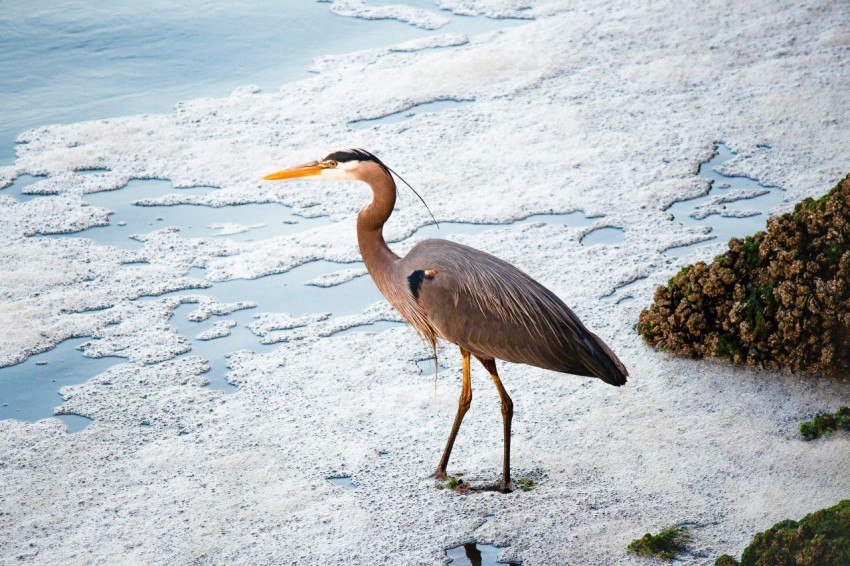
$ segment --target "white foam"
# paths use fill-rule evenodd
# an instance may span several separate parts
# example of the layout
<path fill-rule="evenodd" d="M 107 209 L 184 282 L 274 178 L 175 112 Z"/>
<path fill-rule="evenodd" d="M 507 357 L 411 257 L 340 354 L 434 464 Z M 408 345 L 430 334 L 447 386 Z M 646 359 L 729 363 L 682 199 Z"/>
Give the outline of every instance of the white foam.
<path fill-rule="evenodd" d="M 336 68 L 347 68 L 350 73 L 362 67 L 373 65 L 378 60 L 396 53 L 408 53 L 431 49 L 462 46 L 469 43 L 469 38 L 462 34 L 440 34 L 417 39 L 385 48 L 377 48 L 349 53 L 321 56 L 316 58 L 309 70 L 313 72 L 320 73 L 327 69 Z"/>
<path fill-rule="evenodd" d="M 258 336 L 264 338 L 274 331 L 281 330 L 289 330 L 307 326 L 312 323 L 319 322 L 330 318 L 331 313 L 321 313 L 299 316 L 293 316 L 287 313 L 258 313 L 256 321 L 248 325 L 249 330 Z"/>
<path fill-rule="evenodd" d="M 195 336 L 197 340 L 206 341 L 228 336 L 231 334 L 231 330 L 237 325 L 237 321 L 231 320 L 217 321 L 213 326 Z"/>
<path fill-rule="evenodd" d="M 557 8 L 561 4 L 560 10 L 564 9 L 562 3 L 552 1 L 498 0 L 438 0 L 437 5 L 442 9 L 447 9 L 458 15 L 469 16 L 485 15 L 492 18 L 512 18 L 531 19 L 535 14 L 543 13 L 543 8 L 550 16 L 553 8 Z"/>
<path fill-rule="evenodd" d="M 406 23 L 428 30 L 434 30 L 448 23 L 448 18 L 427 10 L 414 8 L 403 4 L 381 5 L 375 5 L 359 0 L 334 0 L 331 5 L 331 11 L 339 15 L 372 20 L 394 19 Z"/>
<path fill-rule="evenodd" d="M 207 227 L 217 231 L 217 236 L 225 236 L 243 233 L 253 229 L 265 227 L 265 223 L 257 223 L 245 225 L 237 223 L 215 223 L 207 225 Z"/>
<path fill-rule="evenodd" d="M 332 272 L 313 279 L 305 284 L 320 287 L 332 287 L 352 280 L 358 277 L 364 276 L 368 274 L 368 271 L 364 268 L 351 268 Z"/>
<path fill-rule="evenodd" d="M 654 290 L 683 265 L 661 253 L 673 245 L 712 236 L 671 221 L 664 207 L 706 188 L 695 173 L 721 139 L 738 155 L 727 171 L 785 188 L 788 201 L 821 195 L 845 173 L 850 159 L 850 120 L 842 105 L 850 88 L 844 37 L 834 23 L 850 20 L 847 3 L 826 4 L 818 11 L 759 0 L 712 11 L 681 8 L 680 3 L 587 4 L 557 8 L 554 3 L 495 1 L 475 4 L 442 0 L 446 8 L 531 11 L 537 22 L 471 40 L 459 49 L 399 51 L 357 68 L 325 66 L 320 74 L 268 94 L 240 91 L 226 98 L 186 101 L 175 112 L 38 128 L 22 134 L 17 163 L 0 171 L 4 183 L 21 174 L 48 174 L 86 192 L 129 178 L 169 178 L 178 186 L 219 186 L 212 198 L 283 202 L 308 215 L 330 215 L 338 223 L 255 243 L 185 238 L 172 229 L 144 234 L 137 252 L 99 246 L 91 240 L 30 238 L 39 229 L 63 231 L 96 225 L 106 218 L 69 191 L 28 202 L 0 199 L 0 363 L 11 363 L 74 334 L 101 336 L 86 351 L 127 355 L 140 362 L 162 360 L 185 348 L 167 317 L 169 297 L 132 302 L 137 296 L 199 284 L 185 275 L 192 266 L 206 267 L 209 281 L 280 272 L 310 260 L 357 261 L 353 217 L 369 196 L 368 188 L 353 183 L 261 182 L 261 175 L 347 145 L 371 149 L 419 190 L 440 219 L 494 222 L 556 210 L 581 209 L 625 230 L 625 240 L 610 246 L 581 246 L 582 229 L 540 224 L 513 226 L 457 239 L 510 260 L 555 291 L 622 357 L 632 376 L 625 388 L 505 363 L 498 366 L 515 403 L 513 450 L 514 477 L 535 477 L 534 491 L 463 496 L 433 489 L 432 474 L 456 410 L 461 358 L 452 345 L 441 346 L 439 382 L 418 376 L 416 362 L 431 354 L 408 328 L 332 337 L 340 328 L 393 315 L 385 303 L 345 320 L 312 317 L 287 330 L 269 326 L 263 340 L 288 340 L 268 354 L 234 353 L 228 378 L 241 387 L 229 397 L 203 387 L 205 363 L 193 356 L 147 365 L 125 363 L 70 389 L 63 410 L 95 418 L 94 424 L 72 436 L 56 421 L 0 421 L 3 470 L 0 545 L 7 554 L 46 564 L 84 557 L 105 562 L 332 563 L 343 557 L 353 563 L 441 563 L 445 549 L 471 539 L 485 514 L 499 517 L 486 537 L 525 564 L 642 563 L 624 551 L 629 540 L 683 521 L 699 522 L 694 543 L 708 555 L 738 554 L 754 532 L 836 502 L 849 492 L 850 439 L 803 443 L 796 438 L 797 422 L 846 400 L 846 383 L 667 357 L 643 344 L 632 326 Z M 479 483 L 498 479 L 502 445 L 498 398 L 482 369 L 475 367 L 473 407 L 462 428 L 449 469 Z M 476 100 L 472 105 L 351 133 L 347 123 L 446 98 Z M 401 189 L 399 206 L 385 230 L 396 241 L 430 220 L 414 196 Z M 359 489 L 338 491 L 324 479 L 341 470 L 353 477 Z M 646 278 L 628 289 L 635 301 L 600 300 L 639 275 Z M 97 165 L 112 173 L 83 184 L 70 172 Z M 688 257 L 708 260 L 718 248 L 707 246 Z"/>

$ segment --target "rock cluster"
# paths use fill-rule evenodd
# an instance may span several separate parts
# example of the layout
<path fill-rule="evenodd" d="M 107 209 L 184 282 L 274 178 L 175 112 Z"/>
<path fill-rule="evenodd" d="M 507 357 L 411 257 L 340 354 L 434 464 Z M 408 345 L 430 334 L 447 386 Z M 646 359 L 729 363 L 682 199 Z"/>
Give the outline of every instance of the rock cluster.
<path fill-rule="evenodd" d="M 716 559 L 715 566 L 758 566 L 781 565 L 820 566 L 840 566 L 848 564 L 850 557 L 848 550 L 850 546 L 850 500 L 843 500 L 836 505 L 807 515 L 799 521 L 787 520 L 781 521 L 765 532 L 757 534 L 743 552 L 740 563 L 727 554 Z"/>
<path fill-rule="evenodd" d="M 850 431 L 850 407 L 846 406 L 842 406 L 834 413 L 819 413 L 810 421 L 802 422 L 799 428 L 801 436 L 805 440 L 814 440 L 837 430 L 845 430 Z"/>
<path fill-rule="evenodd" d="M 691 538 L 690 534 L 686 529 L 678 527 L 673 527 L 663 531 L 656 535 L 647 532 L 643 537 L 633 540 L 627 547 L 627 551 L 644 556 L 653 556 L 662 560 L 672 561 L 676 559 L 679 554 L 687 551 L 687 544 Z"/>
<path fill-rule="evenodd" d="M 653 304 L 641 313 L 638 328 L 643 338 L 653 346 L 686 356 L 727 358 L 736 363 L 825 374 L 846 374 L 850 368 L 850 178 L 850 174 L 819 200 L 807 199 L 796 205 L 793 212 L 770 218 L 767 231 L 742 239 L 730 239 L 728 251 L 716 257 L 711 264 L 699 262 L 682 270 L 656 291 Z"/>

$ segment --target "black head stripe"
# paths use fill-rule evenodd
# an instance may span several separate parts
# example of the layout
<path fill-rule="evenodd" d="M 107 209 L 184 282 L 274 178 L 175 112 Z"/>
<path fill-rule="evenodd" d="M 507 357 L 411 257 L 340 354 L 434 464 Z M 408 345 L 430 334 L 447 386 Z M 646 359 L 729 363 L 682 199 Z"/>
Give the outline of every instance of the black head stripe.
<path fill-rule="evenodd" d="M 414 188 L 397 173 L 384 164 L 382 161 L 373 154 L 363 149 L 357 148 L 349 148 L 335 151 L 324 157 L 321 161 L 327 161 L 332 160 L 341 163 L 353 161 L 370 161 L 379 165 L 391 179 L 393 174 L 412 190 L 425 206 L 437 226 L 439 225 L 424 200 Z"/>
<path fill-rule="evenodd" d="M 342 163 L 353 161 L 371 161 L 385 167 L 383 163 L 374 155 L 366 150 L 353 148 L 334 151 L 323 158 L 323 161 L 332 160 Z"/>

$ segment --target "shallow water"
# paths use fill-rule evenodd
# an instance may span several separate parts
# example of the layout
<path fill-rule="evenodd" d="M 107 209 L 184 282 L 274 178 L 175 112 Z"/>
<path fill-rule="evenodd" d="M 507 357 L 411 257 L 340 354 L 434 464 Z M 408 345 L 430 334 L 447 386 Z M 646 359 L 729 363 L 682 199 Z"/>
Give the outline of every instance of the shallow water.
<path fill-rule="evenodd" d="M 338 316 L 362 313 L 365 308 L 384 299 L 370 277 L 358 277 L 350 281 L 330 287 L 320 287 L 306 284 L 321 275 L 347 268 L 364 267 L 363 262 L 349 263 L 339 263 L 323 260 L 303 264 L 284 273 L 266 276 L 255 279 L 237 279 L 213 283 L 213 287 L 200 292 L 215 297 L 223 302 L 234 302 L 242 300 L 254 301 L 258 304 L 256 312 L 284 312 L 294 315 L 328 312 Z"/>
<path fill-rule="evenodd" d="M 351 266 L 362 266 L 362 264 L 341 264 L 322 260 L 310 262 L 284 273 L 253 279 L 238 279 L 214 283 L 208 290 L 172 292 L 168 295 L 201 294 L 211 296 L 223 302 L 251 301 L 257 303 L 257 307 L 238 311 L 199 322 L 190 321 L 186 316 L 198 306 L 190 303 L 180 305 L 174 312 L 171 321 L 181 334 L 191 340 L 191 351 L 183 355 L 197 355 L 209 360 L 212 369 L 204 375 L 210 382 L 210 387 L 228 392 L 234 391 L 235 387 L 226 380 L 227 365 L 226 356 L 241 349 L 261 353 L 277 348 L 280 344 L 262 344 L 260 338 L 248 329 L 247 325 L 255 321 L 257 314 L 262 312 L 277 313 L 285 312 L 294 315 L 329 312 L 336 316 L 358 314 L 383 297 L 369 277 L 360 277 L 343 284 L 326 288 L 306 284 L 319 275 Z M 196 336 L 220 320 L 232 320 L 237 323 L 230 335 L 209 340 L 198 340 Z M 377 331 L 401 324 L 383 321 L 373 324 L 356 326 L 336 333 L 336 335 L 357 331 Z"/>
<path fill-rule="evenodd" d="M 233 352 L 247 350 L 259 353 L 270 351 L 282 344 L 265 344 L 247 328 L 259 313 L 287 313 L 296 316 L 314 313 L 331 313 L 332 318 L 362 313 L 367 307 L 383 299 L 370 277 L 362 276 L 327 288 L 307 284 L 318 277 L 344 269 L 364 268 L 363 262 L 341 263 L 321 260 L 306 263 L 283 273 L 251 279 L 238 279 L 215 282 L 208 288 L 172 291 L 159 296 L 206 295 L 225 303 L 241 301 L 254 301 L 258 306 L 197 322 L 189 321 L 186 315 L 198 307 L 193 303 L 185 303 L 176 308 L 170 321 L 182 335 L 191 341 L 191 350 L 180 356 L 197 355 L 207 360 L 212 368 L 205 375 L 213 389 L 231 393 L 237 388 L 225 379 L 228 371 L 227 358 Z M 142 244 L 128 235 L 174 225 L 185 235 L 203 236 L 204 223 L 234 221 L 233 211 L 252 209 L 251 219 L 261 218 L 269 221 L 271 228 L 259 233 L 269 237 L 330 222 L 327 218 L 305 219 L 293 217 L 285 206 L 274 204 L 228 206 L 219 208 L 192 205 L 168 206 L 141 206 L 130 204 L 134 200 L 183 191 L 198 194 L 216 189 L 208 187 L 174 189 L 170 182 L 163 180 L 136 180 L 119 190 L 90 194 L 85 197 L 91 204 L 117 211 L 110 218 L 109 226 L 92 228 L 83 232 L 50 237 L 90 237 L 103 244 L 130 247 Z M 51 352 L 52 359 L 62 364 L 59 368 L 74 367 L 74 372 L 63 372 L 61 384 L 39 378 L 45 372 L 34 362 L 43 358 L 37 356 L 20 365 L 0 369 L 0 398 L 9 397 L 11 409 L 0 413 L 0 418 L 16 418 L 32 420 L 49 417 L 62 400 L 57 388 L 66 384 L 81 383 L 119 361 L 116 357 L 99 360 L 85 357 L 68 342 Z M 419 228 L 412 237 L 446 237 L 460 234 L 471 235 L 510 225 L 446 222 Z M 567 214 L 540 214 L 517 220 L 518 224 L 550 223 L 579 227 L 592 225 L 599 218 L 588 218 L 580 211 Z M 356 332 L 377 332 L 402 326 L 400 322 L 380 320 L 373 323 L 361 324 L 334 332 L 332 336 L 342 336 Z M 199 340 L 195 337 L 222 319 L 237 322 L 230 335 L 209 340 Z M 186 275 L 207 282 L 205 269 L 194 267 Z M 420 365 L 423 375 L 433 375 L 433 361 Z M 245 234 L 221 236 L 227 238 L 244 238 Z M 77 425 L 83 423 L 69 417 Z M 295 223 L 284 223 L 281 218 Z"/>
<path fill-rule="evenodd" d="M 588 217 L 580 210 L 564 214 L 536 214 L 508 223 L 480 223 L 458 222 L 442 222 L 438 224 L 430 224 L 416 230 L 413 236 L 431 238 L 445 238 L 452 235 L 475 235 L 499 227 L 504 227 L 513 225 L 536 224 L 540 223 L 571 226 L 572 227 L 583 227 L 592 225 L 599 217 Z"/>
<path fill-rule="evenodd" d="M 338 487 L 342 487 L 348 489 L 356 489 L 358 486 L 352 480 L 351 476 L 340 476 L 338 477 L 330 477 L 326 478 L 329 482 Z"/>
<path fill-rule="evenodd" d="M 432 0 L 413 0 L 394 2 L 438 11 L 450 21 L 433 32 L 392 20 L 373 21 L 331 14 L 328 3 L 311 2 L 258 0 L 226 5 L 208 1 L 189 6 L 170 0 L 153 5 L 122 0 L 103 6 L 78 0 L 36 1 L 5 6 L 0 18 L 5 31 L 0 38 L 0 75 L 10 88 L 0 99 L 0 165 L 13 162 L 15 147 L 12 141 L 22 130 L 50 123 L 98 119 L 134 113 L 167 111 L 180 99 L 225 95 L 236 87 L 254 82 L 266 90 L 307 75 L 314 57 L 390 45 L 444 33 L 474 35 L 528 21 L 457 16 L 438 9 Z M 327 289 L 305 285 L 309 280 L 336 270 L 363 265 L 313 262 L 284 273 L 255 279 L 218 282 L 200 292 L 224 301 L 251 300 L 259 306 L 195 324 L 185 317 L 196 305 L 180 305 L 171 319 L 177 330 L 191 341 L 192 349 L 187 355 L 199 355 L 209 360 L 213 369 L 205 375 L 215 389 L 234 390 L 226 380 L 226 353 L 245 349 L 262 352 L 278 346 L 262 344 L 246 327 L 259 312 L 287 312 L 294 315 L 330 311 L 335 317 L 358 313 L 382 298 L 369 277 L 361 277 Z M 174 188 L 168 180 L 133 180 L 121 189 L 84 195 L 86 203 L 114 211 L 107 226 L 52 237 L 87 237 L 106 245 L 137 249 L 143 244 L 129 236 L 176 225 L 184 237 L 218 237 L 249 241 L 304 230 L 331 222 L 326 218 L 304 218 L 293 215 L 287 207 L 275 203 L 238 205 L 218 208 L 199 205 L 137 206 L 132 201 L 170 194 L 201 194 L 218 189 L 211 187 Z M 57 387 L 86 380 L 123 359 L 88 359 L 73 347 L 86 340 L 74 340 L 10 368 L 0 368 L 0 418 L 42 419 L 62 402 Z M 472 234 L 497 226 L 447 223 L 440 229 L 426 226 L 416 236 Z M 437 101 L 380 119 L 386 121 L 408 118 L 411 113 L 444 110 L 470 101 Z M 0 192 L 24 201 L 45 197 L 23 193 L 26 187 L 44 178 L 23 176 Z M 229 336 L 202 342 L 194 337 L 220 320 L 237 321 Z M 580 212 L 569 215 L 539 215 L 520 222 L 552 222 L 580 226 L 589 221 Z M 377 331 L 400 325 L 396 322 L 379 321 L 336 332 Z M 215 224 L 238 224 L 251 227 L 244 232 L 225 234 Z M 89 421 L 83 416 L 70 415 L 61 417 L 69 426 L 78 427 Z M 188 275 L 203 278 L 204 271 L 194 267 Z M 47 366 L 34 365 L 46 355 L 50 360 Z M 79 175 L 106 172 L 102 170 L 77 171 Z M 167 294 L 195 293 L 187 290 Z"/>
<path fill-rule="evenodd" d="M 210 382 L 210 387 L 227 392 L 235 391 L 235 387 L 226 380 L 228 354 L 241 350 L 248 350 L 260 353 L 275 349 L 279 344 L 264 344 L 247 328 L 258 312 L 288 312 L 295 315 L 317 312 L 333 312 L 336 316 L 361 313 L 368 306 L 382 298 L 369 277 L 361 277 L 345 284 L 325 289 L 305 284 L 318 275 L 350 265 L 317 260 L 300 266 L 286 273 L 249 280 L 233 280 L 215 283 L 210 289 L 176 291 L 164 294 L 170 296 L 197 294 L 214 296 L 223 302 L 249 300 L 257 303 L 257 307 L 238 311 L 199 322 L 188 321 L 187 314 L 198 307 L 193 303 L 185 303 L 176 308 L 171 320 L 179 333 L 190 340 L 192 349 L 181 356 L 198 355 L 209 361 L 212 369 L 204 375 Z M 0 417 L 33 421 L 52 416 L 54 408 L 63 403 L 58 391 L 60 387 L 84 382 L 115 364 L 126 362 L 123 358 L 88 358 L 75 348 L 91 339 L 86 338 L 65 341 L 52 350 L 31 357 L 23 363 L 0 369 Z M 205 341 L 195 337 L 219 320 L 235 320 L 237 324 L 228 336 Z M 377 331 L 398 323 L 380 323 L 358 326 L 349 331 Z M 66 421 L 82 424 L 70 416 Z M 204 270 L 196 269 L 192 274 L 202 274 Z"/>
<path fill-rule="evenodd" d="M 376 118 L 352 121 L 348 123 L 349 129 L 358 130 L 383 124 L 400 122 L 411 118 L 420 114 L 425 114 L 434 113 L 465 106 L 474 102 L 471 100 L 463 100 L 445 99 L 414 105 L 407 109 Z"/>
<path fill-rule="evenodd" d="M 603 299 L 615 301 L 616 304 L 619 304 L 633 301 L 635 298 L 632 292 L 634 287 L 642 283 L 646 277 L 638 277 L 638 278 L 628 283 L 623 284 L 617 287 L 612 291 L 607 294 L 602 296 Z"/>
<path fill-rule="evenodd" d="M 36 0 L 4 3 L 0 18 L 0 76 L 3 82 L 3 94 L 0 98 L 0 165 L 12 163 L 15 155 L 15 137 L 24 130 L 51 123 L 67 123 L 132 114 L 169 112 L 177 100 L 224 96 L 237 87 L 253 83 L 271 92 L 283 83 L 306 77 L 314 57 L 393 45 L 406 41 L 444 33 L 476 34 L 523 23 L 525 21 L 456 16 L 439 10 L 450 22 L 437 30 L 425 30 L 394 20 L 369 20 L 333 15 L 329 4 L 306 0 L 252 0 L 224 3 L 207 0 L 189 3 L 167 0 L 154 3 L 123 0 L 100 4 L 83 0 Z M 438 11 L 434 2 L 418 0 L 392 2 Z"/>
<path fill-rule="evenodd" d="M 332 222 L 327 217 L 307 218 L 292 214 L 289 207 L 276 203 L 254 203 L 217 207 L 188 204 L 168 206 L 146 206 L 135 204 L 138 200 L 158 198 L 169 194 L 184 195 L 203 195 L 218 189 L 211 187 L 176 188 L 167 180 L 144 180 L 134 179 L 120 189 L 87 194 L 83 198 L 89 205 L 112 210 L 108 226 L 90 228 L 81 232 L 51 235 L 51 237 L 84 237 L 93 239 L 102 244 L 126 248 L 140 248 L 143 243 L 129 236 L 136 234 L 142 234 L 172 226 L 178 227 L 184 237 L 223 237 L 240 241 L 252 241 L 305 230 Z M 228 224 L 239 224 L 247 229 L 242 232 L 227 234 L 222 229 Z"/>
<path fill-rule="evenodd" d="M 419 369 L 420 375 L 424 377 L 432 376 L 435 374 L 435 370 L 439 372 L 446 371 L 444 370 L 448 369 L 441 364 L 435 367 L 435 362 L 433 358 L 428 358 L 416 362 Z"/>
<path fill-rule="evenodd" d="M 331 287 L 319 287 L 307 284 L 317 277 L 343 269 L 364 267 L 362 262 L 344 264 L 322 260 L 306 263 L 287 272 L 253 279 L 237 279 L 213 283 L 211 288 L 198 291 L 175 291 L 168 295 L 201 294 L 212 296 L 222 302 L 252 301 L 257 303 L 257 307 L 210 319 L 203 323 L 190 322 L 184 315 L 193 310 L 194 305 L 181 305 L 171 319 L 182 335 L 192 340 L 192 351 L 185 355 L 199 355 L 211 361 L 212 369 L 206 376 L 214 388 L 232 392 L 232 386 L 225 380 L 226 364 L 222 355 L 242 349 L 264 352 L 281 344 L 262 345 L 259 338 L 245 327 L 261 312 L 285 312 L 296 316 L 313 313 L 332 313 L 332 318 L 361 313 L 369 306 L 383 299 L 370 277 L 362 276 Z M 433 225 L 424 227 L 414 232 L 414 237 L 479 233 L 505 225 L 446 222 L 441 224 L 439 230 Z M 595 219 L 588 219 L 580 212 L 561 215 L 535 215 L 519 221 L 523 223 L 549 222 L 574 226 L 590 225 Z M 230 336 L 204 341 L 195 340 L 195 336 L 216 321 L 225 319 L 237 321 L 237 326 L 232 329 Z M 380 320 L 373 323 L 356 325 L 336 332 L 332 336 L 342 336 L 355 332 L 377 332 L 405 325 L 399 322 Z M 433 363 L 428 370 L 422 364 L 423 375 L 433 375 Z M 203 270 L 194 269 L 192 275 L 203 277 Z"/>
<path fill-rule="evenodd" d="M 9 195 L 13 196 L 18 200 L 24 202 L 31 200 L 40 195 L 27 193 L 23 192 L 24 188 L 34 184 L 45 179 L 46 177 L 27 175 L 21 175 L 9 186 L 0 190 L 0 195 Z"/>
<path fill-rule="evenodd" d="M 762 185 L 756 180 L 746 177 L 724 175 L 716 169 L 736 155 L 721 142 L 717 147 L 717 152 L 709 161 L 699 166 L 698 176 L 711 180 L 711 188 L 707 195 L 688 200 L 677 202 L 667 209 L 673 216 L 675 221 L 688 226 L 709 226 L 711 230 L 710 234 L 717 238 L 689 245 L 670 248 L 664 252 L 667 256 L 678 257 L 691 252 L 695 248 L 719 241 L 726 242 L 733 237 L 741 238 L 766 228 L 766 222 L 770 210 L 784 201 L 784 193 L 780 188 Z M 759 214 L 746 217 L 725 217 L 715 214 L 699 219 L 692 216 L 700 205 L 704 204 L 716 196 L 724 196 L 737 189 L 756 190 L 768 190 L 766 194 L 752 198 L 736 200 L 722 205 L 727 210 L 755 211 Z"/>
<path fill-rule="evenodd" d="M 603 227 L 593 230 L 583 237 L 581 241 L 582 245 L 589 246 L 603 244 L 612 244 L 620 242 L 625 239 L 625 233 L 624 229 L 617 227 Z"/>
<path fill-rule="evenodd" d="M 24 362 L 10 367 L 0 368 L 0 419 L 12 418 L 30 421 L 34 421 L 49 417 L 53 414 L 53 409 L 64 403 L 59 391 L 61 387 L 81 383 L 117 364 L 126 360 L 118 358 L 92 358 L 83 356 L 78 347 L 92 338 L 76 338 L 64 341 L 52 350 L 32 356 Z M 75 418 L 62 419 L 67 423 L 77 423 Z"/>
<path fill-rule="evenodd" d="M 154 206 L 134 204 L 143 199 L 153 199 L 168 195 L 202 195 L 218 189 L 210 187 L 175 188 L 170 181 L 157 179 L 147 180 L 134 179 L 120 189 L 87 194 L 83 198 L 89 205 L 111 210 L 109 224 L 73 233 L 52 234 L 48 237 L 83 237 L 93 239 L 102 244 L 126 248 L 139 248 L 144 244 L 130 235 L 142 234 L 168 227 L 177 227 L 184 237 L 219 237 L 242 241 L 253 241 L 306 230 L 333 223 L 328 217 L 309 218 L 293 214 L 289 207 L 276 203 L 252 203 L 217 207 L 189 204 L 167 206 L 159 205 Z M 581 210 L 565 214 L 535 214 L 511 223 L 489 223 L 443 222 L 419 227 L 412 235 L 418 238 L 443 238 L 453 235 L 475 235 L 490 229 L 516 224 L 534 224 L 541 223 L 582 227 L 589 226 L 602 217 L 587 217 Z M 623 231 L 618 228 L 605 227 L 593 231 L 582 239 L 582 243 L 588 246 L 588 238 L 593 243 L 615 243 L 623 239 Z M 219 227 L 226 224 L 238 224 L 249 228 L 243 232 L 227 234 Z M 17 196 L 22 188 L 42 178 L 26 176 L 21 186 L 13 185 Z M 27 201 L 38 195 L 23 195 Z"/>
<path fill-rule="evenodd" d="M 60 415 L 56 415 L 56 417 L 65 424 L 67 433 L 72 434 L 80 431 L 84 429 L 92 423 L 93 419 L 81 415 L 73 414 L 64 414 Z"/>
<path fill-rule="evenodd" d="M 357 332 L 381 332 L 388 329 L 402 327 L 406 326 L 406 323 L 395 321 L 379 320 L 373 323 L 357 325 L 332 333 L 331 336 L 341 336 Z"/>
<path fill-rule="evenodd" d="M 200 356 L 210 363 L 210 370 L 203 375 L 210 383 L 208 387 L 230 393 L 236 391 L 236 386 L 227 381 L 225 376 L 229 369 L 227 358 L 231 353 L 241 350 L 247 350 L 259 353 L 270 351 L 275 346 L 261 344 L 258 338 L 244 326 L 253 321 L 256 309 L 246 309 L 218 317 L 211 317 L 208 321 L 196 322 L 190 321 L 187 315 L 197 308 L 197 304 L 185 303 L 174 310 L 171 321 L 181 335 L 189 339 L 191 343 L 191 350 L 177 357 Z M 238 324 L 232 328 L 229 336 L 206 340 L 200 340 L 195 337 L 208 329 L 218 320 L 235 320 Z"/>
<path fill-rule="evenodd" d="M 498 562 L 497 557 L 506 549 L 503 547 L 498 547 L 491 545 L 475 543 L 469 543 L 446 550 L 446 555 L 450 560 L 449 564 L 457 566 L 496 566 L 505 562 Z M 506 564 L 517 565 L 521 563 L 510 562 Z"/>

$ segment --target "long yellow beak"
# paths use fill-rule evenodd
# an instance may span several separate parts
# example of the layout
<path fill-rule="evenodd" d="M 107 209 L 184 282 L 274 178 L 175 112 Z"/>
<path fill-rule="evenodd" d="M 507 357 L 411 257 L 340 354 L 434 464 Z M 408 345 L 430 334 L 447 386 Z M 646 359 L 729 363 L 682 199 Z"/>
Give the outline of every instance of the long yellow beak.
<path fill-rule="evenodd" d="M 262 180 L 278 180 L 305 177 L 319 174 L 325 167 L 321 162 L 313 161 L 292 167 L 264 176 Z"/>

